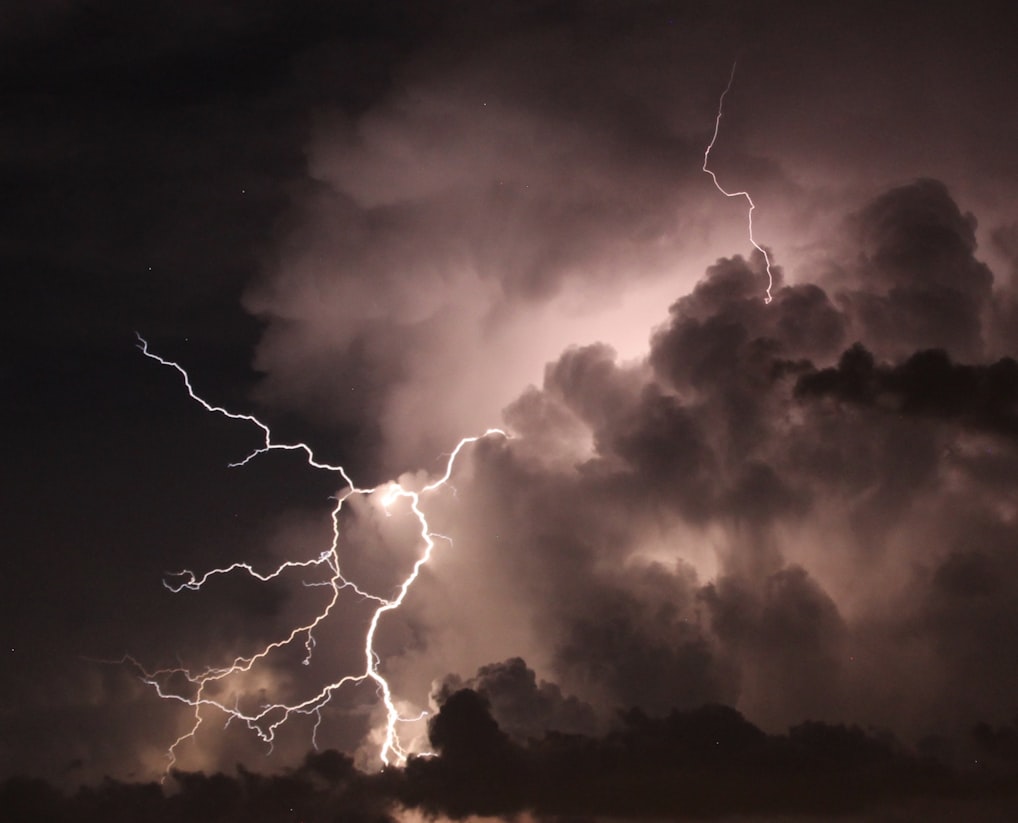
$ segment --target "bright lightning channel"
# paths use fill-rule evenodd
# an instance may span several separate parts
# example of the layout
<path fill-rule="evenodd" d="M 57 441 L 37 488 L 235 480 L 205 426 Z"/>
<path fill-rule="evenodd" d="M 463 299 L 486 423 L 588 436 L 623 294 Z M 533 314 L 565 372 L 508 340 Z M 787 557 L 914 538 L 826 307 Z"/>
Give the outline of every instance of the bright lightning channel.
<path fill-rule="evenodd" d="M 379 669 L 380 658 L 373 645 L 382 616 L 399 608 L 433 553 L 437 539 L 449 539 L 432 531 L 421 505 L 422 497 L 448 484 L 458 457 L 465 447 L 489 436 L 510 437 L 504 430 L 492 428 L 477 436 L 462 438 L 450 454 L 442 475 L 416 492 L 392 481 L 373 488 L 357 488 L 342 466 L 328 464 L 317 459 L 311 447 L 304 443 L 281 443 L 274 440 L 270 428 L 254 416 L 233 412 L 207 402 L 195 392 L 185 368 L 152 352 L 147 342 L 139 333 L 137 346 L 145 356 L 178 372 L 190 397 L 209 412 L 255 425 L 263 434 L 263 444 L 231 467 L 242 467 L 259 455 L 278 450 L 303 452 L 308 466 L 340 475 L 345 485 L 331 513 L 332 535 L 331 545 L 315 559 L 285 562 L 269 573 L 259 573 L 249 563 L 239 562 L 198 575 L 187 569 L 172 574 L 164 586 L 176 593 L 186 590 L 198 591 L 211 577 L 241 571 L 261 581 L 272 580 L 290 569 L 324 567 L 331 573 L 328 581 L 318 584 L 332 589 L 330 601 L 311 622 L 294 628 L 283 638 L 273 641 L 251 656 L 238 656 L 229 664 L 195 673 L 184 667 L 148 671 L 132 657 L 125 658 L 141 671 L 143 681 L 152 686 L 160 698 L 183 702 L 194 709 L 194 723 L 168 747 L 167 774 L 176 761 L 178 748 L 189 739 L 193 740 L 204 719 L 203 706 L 218 709 L 226 715 L 226 724 L 236 720 L 244 723 L 271 747 L 277 729 L 293 715 L 315 716 L 312 743 L 322 719 L 321 711 L 341 687 L 373 680 L 386 711 L 386 726 L 379 758 L 384 765 L 402 765 L 408 757 L 396 731 L 400 722 L 412 722 L 423 717 L 402 717 L 395 705 L 391 687 Z M 306 652 L 303 664 L 309 665 L 315 644 L 314 630 L 329 616 L 342 591 L 347 589 L 376 604 L 364 639 L 364 671 L 346 676 L 323 687 L 316 695 L 297 703 L 268 703 L 253 713 L 240 710 L 239 699 L 230 707 L 211 695 L 209 687 L 233 675 L 245 673 L 271 653 L 302 639 Z M 345 501 L 354 495 L 377 495 L 385 509 L 398 500 L 406 500 L 419 526 L 418 536 L 423 549 L 410 572 L 399 586 L 394 597 L 385 598 L 364 591 L 342 574 L 339 559 L 339 518 Z M 182 676 L 196 688 L 192 697 L 168 690 L 162 683 L 172 677 Z"/>
<path fill-rule="evenodd" d="M 769 304 L 772 300 L 773 275 L 771 269 L 771 260 L 765 248 L 758 244 L 754 237 L 753 226 L 753 214 L 756 206 L 750 194 L 746 191 L 729 192 L 720 185 L 716 173 L 708 166 L 710 154 L 718 138 L 720 125 L 723 114 L 724 100 L 733 85 L 737 63 L 733 63 L 728 83 L 720 97 L 715 122 L 714 133 L 705 151 L 702 171 L 710 175 L 718 191 L 729 198 L 744 197 L 748 204 L 747 217 L 749 238 L 751 243 L 764 257 L 768 281 L 764 303 Z"/>

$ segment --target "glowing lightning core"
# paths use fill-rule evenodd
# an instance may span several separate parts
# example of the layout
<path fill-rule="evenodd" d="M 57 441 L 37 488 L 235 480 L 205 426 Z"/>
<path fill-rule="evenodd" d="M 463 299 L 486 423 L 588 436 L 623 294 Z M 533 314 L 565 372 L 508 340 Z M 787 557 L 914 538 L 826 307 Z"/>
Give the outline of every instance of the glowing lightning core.
<path fill-rule="evenodd" d="M 393 701 L 392 688 L 379 670 L 380 659 L 373 645 L 381 616 L 399 608 L 432 554 L 438 534 L 432 532 L 421 506 L 421 496 L 448 484 L 457 458 L 464 447 L 491 435 L 510 436 L 500 429 L 489 429 L 479 436 L 463 438 L 450 454 L 443 475 L 415 492 L 393 481 L 373 488 L 357 488 L 342 466 L 320 462 L 306 443 L 281 443 L 274 441 L 269 427 L 252 415 L 236 413 L 211 404 L 196 394 L 184 368 L 149 351 L 147 341 L 138 334 L 139 348 L 145 356 L 180 373 L 189 396 L 207 411 L 256 425 L 263 434 L 263 444 L 233 466 L 243 466 L 259 455 L 275 450 L 302 451 L 309 466 L 341 475 L 346 488 L 338 495 L 332 513 L 332 542 L 316 559 L 285 562 L 269 573 L 258 573 L 250 564 L 239 562 L 198 575 L 187 569 L 170 575 L 174 582 L 163 581 L 170 591 L 199 590 L 211 577 L 241 571 L 263 582 L 277 577 L 290 568 L 324 567 L 331 573 L 328 581 L 321 584 L 332 589 L 328 604 L 311 622 L 294 628 L 284 637 L 270 643 L 252 656 L 236 656 L 230 664 L 195 673 L 183 667 L 148 671 L 132 658 L 127 658 L 142 671 L 143 680 L 154 688 L 160 697 L 179 701 L 194 708 L 194 722 L 189 730 L 176 739 L 168 749 L 169 769 L 176 761 L 176 750 L 186 739 L 193 739 L 203 720 L 202 707 L 213 707 L 225 713 L 228 722 L 241 720 L 265 742 L 273 744 L 276 730 L 293 714 L 315 716 L 315 734 L 321 721 L 321 711 L 338 689 L 348 684 L 373 681 L 386 710 L 386 726 L 379 759 L 385 764 L 404 762 L 407 755 L 397 735 L 397 724 L 419 718 L 402 718 Z M 362 598 L 377 603 L 365 635 L 363 672 L 346 676 L 323 687 L 316 695 L 295 704 L 275 703 L 264 705 L 255 713 L 243 712 L 237 703 L 231 707 L 216 697 L 212 687 L 230 676 L 245 673 L 271 653 L 302 639 L 306 650 L 304 664 L 309 665 L 315 643 L 314 630 L 329 616 L 343 589 L 349 589 Z M 417 522 L 423 550 L 394 596 L 387 599 L 362 590 L 341 573 L 338 548 L 340 537 L 339 517 L 344 503 L 351 495 L 379 495 L 384 509 L 399 499 L 406 500 Z M 163 683 L 173 677 L 183 677 L 195 687 L 193 695 L 183 695 L 167 689 Z"/>
<path fill-rule="evenodd" d="M 768 283 L 764 302 L 769 304 L 772 300 L 773 275 L 771 269 L 771 262 L 767 251 L 755 241 L 753 230 L 753 213 L 756 207 L 748 191 L 729 192 L 721 186 L 714 171 L 708 167 L 709 156 L 717 140 L 723 112 L 724 101 L 732 86 L 737 65 L 733 63 L 727 86 L 720 96 L 713 135 L 705 151 L 702 171 L 710 175 L 716 188 L 727 197 L 744 197 L 749 205 L 747 213 L 749 238 L 752 245 L 763 255 L 766 265 Z"/>

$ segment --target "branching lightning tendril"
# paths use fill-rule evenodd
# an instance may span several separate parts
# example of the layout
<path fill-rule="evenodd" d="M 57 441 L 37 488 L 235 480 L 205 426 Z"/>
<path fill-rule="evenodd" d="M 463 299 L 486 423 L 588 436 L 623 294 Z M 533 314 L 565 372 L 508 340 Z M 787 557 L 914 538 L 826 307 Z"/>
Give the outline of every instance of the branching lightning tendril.
<path fill-rule="evenodd" d="M 705 150 L 702 171 L 710 175 L 717 190 L 729 198 L 744 197 L 748 204 L 747 217 L 749 238 L 751 243 L 764 257 L 768 282 L 764 302 L 769 304 L 772 300 L 773 277 L 771 269 L 771 262 L 768 252 L 754 239 L 753 224 L 753 214 L 756 206 L 750 194 L 746 191 L 729 192 L 720 185 L 716 173 L 708 166 L 710 154 L 718 138 L 725 98 L 733 86 L 737 63 L 733 63 L 729 79 L 727 84 L 719 99 L 713 135 Z"/>
<path fill-rule="evenodd" d="M 173 593 L 200 590 L 210 578 L 240 571 L 262 582 L 277 578 L 288 570 L 315 567 L 325 568 L 331 577 L 325 582 L 313 584 L 332 588 L 328 604 L 308 623 L 292 628 L 284 637 L 277 639 L 250 656 L 238 656 L 226 665 L 194 672 L 183 666 L 148 672 L 135 658 L 125 658 L 142 672 L 142 678 L 161 698 L 183 702 L 194 709 L 194 723 L 168 747 L 168 771 L 176 761 L 178 747 L 188 739 L 193 739 L 206 718 L 203 709 L 223 712 L 227 724 L 240 720 L 272 747 L 277 729 L 293 715 L 314 716 L 313 743 L 322 718 L 321 710 L 328 704 L 337 690 L 349 684 L 373 681 L 386 712 L 385 731 L 380 753 L 382 764 L 403 763 L 408 755 L 396 733 L 399 722 L 421 719 L 400 717 L 390 685 L 379 669 L 380 658 L 374 644 L 381 617 L 400 608 L 421 571 L 431 558 L 437 539 L 449 539 L 432 531 L 422 506 L 422 497 L 449 483 L 457 458 L 465 446 L 494 435 L 509 437 L 505 431 L 492 428 L 480 435 L 461 439 L 448 457 L 443 475 L 415 491 L 392 481 L 373 488 L 358 488 L 341 466 L 318 461 L 312 448 L 304 443 L 283 443 L 274 441 L 270 427 L 252 415 L 236 413 L 211 404 L 195 393 L 185 368 L 152 352 L 146 340 L 138 334 L 138 347 L 145 356 L 179 372 L 189 396 L 208 412 L 255 425 L 263 433 L 263 444 L 232 466 L 243 466 L 258 456 L 276 450 L 303 452 L 309 467 L 338 474 L 346 487 L 337 495 L 332 514 L 332 543 L 314 559 L 284 562 L 268 573 L 258 572 L 250 563 L 238 562 L 199 574 L 187 569 L 171 574 L 164 584 Z M 331 613 L 344 589 L 376 604 L 367 628 L 364 645 L 364 671 L 342 677 L 324 686 L 318 693 L 297 703 L 269 703 L 254 712 L 240 710 L 239 697 L 231 706 L 214 696 L 212 687 L 229 677 L 247 672 L 273 652 L 302 640 L 306 653 L 303 662 L 309 664 L 316 644 L 315 631 Z M 418 538 L 423 549 L 393 597 L 385 598 L 362 590 L 342 573 L 339 560 L 340 516 L 345 501 L 353 495 L 378 495 L 385 510 L 397 500 L 405 500 L 419 527 Z M 166 685 L 173 677 L 183 677 L 194 688 L 191 694 L 181 694 Z"/>

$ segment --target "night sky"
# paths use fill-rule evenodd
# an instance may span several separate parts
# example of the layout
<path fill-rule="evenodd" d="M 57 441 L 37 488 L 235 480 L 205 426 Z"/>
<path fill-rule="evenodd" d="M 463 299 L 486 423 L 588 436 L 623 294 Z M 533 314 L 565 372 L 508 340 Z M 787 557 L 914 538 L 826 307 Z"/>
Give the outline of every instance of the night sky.
<path fill-rule="evenodd" d="M 525 815 L 534 820 L 661 819 L 1009 819 L 1018 802 L 1018 363 L 1018 61 L 1009 3 L 608 2 L 109 2 L 8 0 L 0 11 L 0 389 L 3 535 L 0 781 L 0 806 L 69 819 L 366 820 Z M 177 374 L 138 351 L 138 333 L 158 356 L 180 363 L 207 402 L 264 420 L 279 443 L 305 442 L 364 489 L 396 481 L 415 491 L 439 477 L 460 438 L 505 429 L 462 449 L 447 486 L 421 496 L 436 548 L 400 608 L 382 617 L 374 646 L 401 713 L 422 718 L 398 728 L 408 764 L 380 770 L 385 711 L 373 682 L 344 686 L 321 711 L 280 725 L 272 749 L 239 719 L 205 706 L 196 735 L 178 745 L 163 795 L 170 745 L 195 725 L 195 710 L 142 682 L 145 670 L 209 671 L 253 654 L 320 615 L 333 592 L 322 565 L 292 569 L 265 583 L 242 573 L 215 576 L 199 591 L 170 592 L 171 573 L 248 563 L 261 573 L 326 552 L 342 478 L 280 451 L 231 468 L 262 443 L 257 427 L 204 411 Z M 345 588 L 319 628 L 306 666 L 306 635 L 215 687 L 215 699 L 247 714 L 268 703 L 298 703 L 344 675 L 364 672 L 364 635 L 376 602 Z M 408 506 L 353 496 L 337 518 L 342 573 L 364 592 L 391 599 L 423 550 Z M 754 236 L 773 261 L 774 301 L 767 303 L 765 260 L 749 241 L 746 200 L 724 197 L 701 168 L 728 78 L 733 77 L 709 163 L 723 188 L 752 194 Z M 164 690 L 193 700 L 195 689 L 179 672 L 158 678 Z"/>

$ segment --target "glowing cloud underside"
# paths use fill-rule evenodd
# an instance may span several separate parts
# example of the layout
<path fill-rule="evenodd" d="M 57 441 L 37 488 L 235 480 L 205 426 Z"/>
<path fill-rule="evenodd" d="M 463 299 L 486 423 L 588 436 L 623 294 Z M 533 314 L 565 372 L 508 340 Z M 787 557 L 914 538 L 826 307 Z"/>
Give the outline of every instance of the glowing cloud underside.
<path fill-rule="evenodd" d="M 274 440 L 270 428 L 254 416 L 234 412 L 211 404 L 194 392 L 186 369 L 151 352 L 145 339 L 138 335 L 140 351 L 147 357 L 178 371 L 191 398 L 209 412 L 259 427 L 264 437 L 263 444 L 232 466 L 239 467 L 270 451 L 302 451 L 309 467 L 338 474 L 344 485 L 331 512 L 332 542 L 316 559 L 284 562 L 270 572 L 261 574 L 245 561 L 197 574 L 187 569 L 174 574 L 163 584 L 172 591 L 199 590 L 214 576 L 240 572 L 262 581 L 271 580 L 292 569 L 325 568 L 331 576 L 323 585 L 332 591 L 326 606 L 309 622 L 293 627 L 286 636 L 271 642 L 250 656 L 238 656 L 225 665 L 196 672 L 184 667 L 148 671 L 131 657 L 143 674 L 143 680 L 154 688 L 160 698 L 179 701 L 194 708 L 193 726 L 168 746 L 168 769 L 174 765 L 178 747 L 185 741 L 193 738 L 210 710 L 224 713 L 225 722 L 241 721 L 271 746 L 278 728 L 293 715 L 315 716 L 317 732 L 322 710 L 341 687 L 373 680 L 386 713 L 385 732 L 380 754 L 382 764 L 403 764 L 407 755 L 397 732 L 398 723 L 420 719 L 402 717 L 397 709 L 390 685 L 379 670 L 380 659 L 374 644 L 381 617 L 400 608 L 425 564 L 431 559 L 439 535 L 431 531 L 421 500 L 450 481 L 456 461 L 464 447 L 488 436 L 509 437 L 500 429 L 489 429 L 479 436 L 462 438 L 450 454 L 443 475 L 415 491 L 392 481 L 373 488 L 357 488 L 342 466 L 328 464 L 317 459 L 311 447 L 304 443 L 281 443 Z M 315 631 L 330 615 L 344 589 L 376 604 L 364 638 L 364 670 L 342 676 L 324 686 L 317 694 L 297 703 L 266 703 L 255 713 L 242 711 L 238 705 L 230 706 L 210 694 L 212 687 L 227 679 L 250 671 L 254 665 L 280 649 L 302 641 L 306 649 L 305 664 L 309 663 L 315 646 Z M 342 573 L 339 554 L 340 518 L 345 500 L 356 495 L 377 495 L 386 509 L 398 500 L 406 501 L 417 522 L 421 551 L 410 572 L 397 588 L 395 596 L 387 598 L 365 591 Z M 189 695 L 170 689 L 169 681 L 182 677 L 193 687 Z"/>

